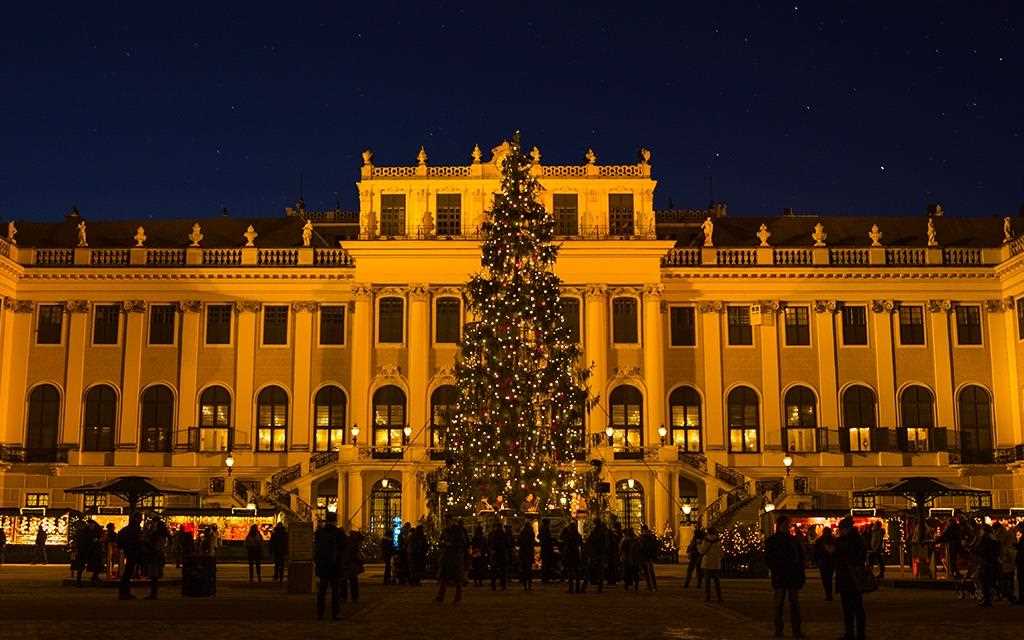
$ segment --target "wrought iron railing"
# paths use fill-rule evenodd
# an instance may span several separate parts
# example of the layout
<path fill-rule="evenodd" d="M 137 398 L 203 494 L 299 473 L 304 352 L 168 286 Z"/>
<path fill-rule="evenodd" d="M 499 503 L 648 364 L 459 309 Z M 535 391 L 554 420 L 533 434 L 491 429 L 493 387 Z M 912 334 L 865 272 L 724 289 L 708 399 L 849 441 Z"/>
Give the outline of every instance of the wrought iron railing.
<path fill-rule="evenodd" d="M 746 485 L 745 484 L 732 488 L 734 489 L 722 494 L 705 508 L 703 515 L 705 527 L 716 526 L 722 519 L 726 517 L 749 497 L 749 491 Z"/>
<path fill-rule="evenodd" d="M 302 476 L 301 465 L 302 464 L 296 463 L 272 475 L 270 479 L 270 485 L 277 487 L 281 487 L 297 479 Z"/>
<path fill-rule="evenodd" d="M 330 450 L 326 451 L 319 451 L 311 454 L 309 462 L 309 471 L 312 472 L 322 467 L 331 465 L 337 462 L 339 458 L 339 452 L 336 450 Z"/>
<path fill-rule="evenodd" d="M 734 486 L 741 486 L 746 485 L 747 479 L 742 473 L 731 468 L 716 462 L 715 465 L 715 476 L 716 478 Z"/>
<path fill-rule="evenodd" d="M 678 460 L 704 473 L 708 473 L 708 462 L 706 456 L 702 454 L 687 452 L 680 450 L 678 453 Z"/>
<path fill-rule="evenodd" d="M 0 445 L 0 461 L 11 463 L 67 463 L 69 451 L 78 447 L 76 446 L 65 446 L 53 448 L 31 448 L 7 445 Z"/>

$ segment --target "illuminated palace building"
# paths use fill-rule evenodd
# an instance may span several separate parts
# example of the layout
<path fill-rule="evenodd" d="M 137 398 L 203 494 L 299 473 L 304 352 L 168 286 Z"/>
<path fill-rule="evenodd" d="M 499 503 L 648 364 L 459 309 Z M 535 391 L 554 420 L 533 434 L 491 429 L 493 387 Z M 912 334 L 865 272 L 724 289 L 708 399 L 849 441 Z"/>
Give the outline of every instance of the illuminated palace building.
<path fill-rule="evenodd" d="M 103 498 L 65 495 L 63 488 L 121 475 L 141 475 L 200 491 L 202 504 L 238 505 L 269 500 L 303 514 L 336 508 L 349 527 L 379 527 L 387 515 L 414 521 L 428 514 L 427 473 L 444 463 L 445 416 L 455 397 L 453 365 L 466 313 L 461 289 L 480 264 L 479 227 L 499 186 L 500 145 L 485 159 L 476 147 L 468 164 L 434 167 L 422 150 L 411 166 L 377 166 L 367 150 L 358 182 L 359 214 L 307 211 L 301 202 L 279 217 L 93 222 L 73 211 L 61 222 L 14 222 L 0 245 L 0 412 L 0 506 L 93 507 Z M 587 447 L 580 460 L 602 459 L 614 510 L 659 529 L 682 520 L 681 504 L 703 506 L 741 485 L 770 492 L 781 507 L 850 507 L 852 490 L 909 475 L 929 475 L 991 490 L 994 507 L 1024 506 L 1021 367 L 1024 363 L 1024 239 L 1017 239 L 1016 218 L 952 218 L 934 204 L 927 214 L 893 217 L 727 216 L 724 204 L 701 210 L 655 211 L 649 152 L 632 165 L 604 165 L 590 151 L 581 165 L 545 165 L 534 149 L 534 167 L 562 244 L 556 269 L 564 284 L 563 310 L 584 351 L 598 405 L 586 417 Z"/>

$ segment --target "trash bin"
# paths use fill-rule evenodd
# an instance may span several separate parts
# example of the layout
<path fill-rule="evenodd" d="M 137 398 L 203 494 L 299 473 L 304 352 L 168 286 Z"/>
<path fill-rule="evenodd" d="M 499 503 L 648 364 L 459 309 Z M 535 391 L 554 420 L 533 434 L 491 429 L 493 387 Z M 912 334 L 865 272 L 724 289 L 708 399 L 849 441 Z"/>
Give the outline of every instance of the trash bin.
<path fill-rule="evenodd" d="M 205 555 L 187 555 L 182 562 L 182 595 L 190 597 L 209 597 L 216 594 L 216 561 L 214 557 Z"/>

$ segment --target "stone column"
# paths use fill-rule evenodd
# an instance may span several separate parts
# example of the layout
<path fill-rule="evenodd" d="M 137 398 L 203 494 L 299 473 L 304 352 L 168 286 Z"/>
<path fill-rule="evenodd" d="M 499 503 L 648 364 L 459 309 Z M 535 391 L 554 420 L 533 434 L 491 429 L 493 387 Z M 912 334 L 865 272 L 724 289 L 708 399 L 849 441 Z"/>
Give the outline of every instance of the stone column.
<path fill-rule="evenodd" d="M 403 521 L 415 523 L 419 517 L 418 483 L 415 471 L 411 469 L 404 469 L 401 471 L 402 495 L 402 513 Z"/>
<path fill-rule="evenodd" d="M 68 316 L 67 364 L 65 378 L 63 433 L 60 440 L 61 444 L 72 443 L 82 444 L 82 409 L 84 401 L 84 365 L 85 353 L 88 342 L 88 317 L 89 303 L 85 300 L 68 301 L 65 306 Z"/>
<path fill-rule="evenodd" d="M 609 421 L 607 390 L 607 358 L 609 346 L 607 286 L 599 284 L 587 285 L 585 292 L 585 314 L 584 343 L 585 365 L 591 368 L 590 386 L 592 393 L 599 397 L 599 402 L 589 414 L 589 432 L 602 434 Z"/>
<path fill-rule="evenodd" d="M 896 427 L 897 423 L 895 388 L 893 323 L 892 317 L 895 306 L 891 300 L 874 300 L 871 305 L 875 342 L 873 350 L 876 362 L 876 370 L 878 405 L 878 426 L 891 429 Z"/>
<path fill-rule="evenodd" d="M 253 417 L 255 400 L 253 395 L 255 351 L 258 338 L 256 334 L 257 322 L 257 315 L 260 311 L 260 303 L 252 301 L 244 301 L 235 303 L 236 319 L 235 352 L 236 357 L 235 370 L 235 392 L 232 410 L 233 424 L 235 431 L 233 448 L 237 450 L 255 450 L 255 436 Z"/>
<path fill-rule="evenodd" d="M 760 326 L 762 382 L 761 397 L 762 404 L 761 417 L 761 451 L 771 448 L 777 449 L 782 447 L 781 394 L 779 352 L 779 325 L 783 324 L 784 307 L 776 302 L 762 303 L 765 308 L 762 317 L 765 323 Z"/>
<path fill-rule="evenodd" d="M 722 354 L 723 350 L 721 316 L 724 306 L 722 302 L 700 302 L 697 309 L 700 313 L 703 363 L 705 383 L 705 394 L 703 410 L 704 448 L 708 450 L 725 450 L 725 417 L 723 411 L 724 403 L 722 377 Z"/>
<path fill-rule="evenodd" d="M 130 463 L 129 459 L 119 460 L 123 456 L 130 456 L 133 461 L 139 445 L 139 420 L 141 367 L 145 338 L 144 334 L 146 303 L 140 300 L 124 302 L 122 307 L 126 317 L 120 410 L 120 429 L 117 444 L 119 463 Z"/>
<path fill-rule="evenodd" d="M 337 512 L 339 525 L 344 525 L 347 518 L 348 510 L 347 479 L 348 473 L 343 471 L 341 467 L 337 467 L 337 477 L 336 475 L 337 485 L 336 493 L 337 499 Z"/>
<path fill-rule="evenodd" d="M 372 439 L 368 392 L 370 382 L 374 339 L 373 330 L 374 314 L 372 289 L 367 285 L 353 285 L 352 291 L 355 301 L 352 317 L 353 330 L 352 334 L 351 387 L 351 424 L 360 426 L 360 442 L 367 442 Z M 346 441 L 351 442 L 350 438 Z"/>
<path fill-rule="evenodd" d="M 179 380 L 177 421 L 178 431 L 175 437 L 175 445 L 184 445 L 187 441 L 187 429 L 195 425 L 197 418 L 196 406 L 198 402 L 197 373 L 200 342 L 202 333 L 202 313 L 203 306 L 201 301 L 194 300 L 179 302 L 178 309 L 181 326 L 179 356 Z"/>
<path fill-rule="evenodd" d="M 952 367 L 952 346 L 950 334 L 950 318 L 951 302 L 943 300 L 929 300 L 928 305 L 929 340 L 932 347 L 933 364 L 934 368 L 935 400 L 937 427 L 953 429 L 955 425 L 955 392 Z"/>
<path fill-rule="evenodd" d="M 664 366 L 664 346 L 662 304 L 663 284 L 647 285 L 643 291 L 643 315 L 644 321 L 642 338 L 643 342 L 643 372 L 647 387 L 647 421 L 644 441 L 648 443 L 659 443 L 658 427 L 667 424 L 665 409 Z"/>
<path fill-rule="evenodd" d="M 27 370 L 30 345 L 34 338 L 32 327 L 34 303 L 6 298 L 0 311 L 0 331 L 2 331 L 2 342 L 0 348 L 0 414 L 4 419 L 4 426 L 0 428 L 0 436 L 2 442 L 27 444 L 24 440 L 25 418 L 24 414 L 27 403 Z"/>
<path fill-rule="evenodd" d="M 654 517 L 648 525 L 656 535 L 660 535 L 665 523 L 669 522 L 674 528 L 676 523 L 672 523 L 671 512 L 671 488 L 670 483 L 671 479 L 668 470 L 658 470 L 655 475 L 654 498 L 655 507 L 654 512 Z"/>
<path fill-rule="evenodd" d="M 837 362 L 836 353 L 836 337 L 835 326 L 837 306 L 835 301 L 827 300 L 825 301 L 816 301 L 814 307 L 817 344 L 816 352 L 817 356 L 819 384 L 818 394 L 819 408 L 818 423 L 819 427 L 837 428 L 839 424 Z"/>
<path fill-rule="evenodd" d="M 348 473 L 347 510 L 345 520 L 346 529 L 363 529 L 368 520 L 364 503 L 364 493 L 362 476 L 360 471 L 352 471 Z"/>
<path fill-rule="evenodd" d="M 409 292 L 408 355 L 408 378 L 409 392 L 407 421 L 414 434 L 419 435 L 416 445 L 426 446 L 429 435 L 428 430 L 423 428 L 427 421 L 427 394 L 431 340 L 430 295 L 428 286 L 424 284 L 410 285 Z M 405 488 L 403 481 L 403 501 Z"/>
<path fill-rule="evenodd" d="M 312 419 L 310 414 L 312 401 L 310 375 L 311 377 L 310 363 L 313 339 L 313 324 L 318 306 L 316 302 L 294 302 L 292 306 L 294 321 L 294 334 L 292 355 L 293 359 L 292 405 L 289 449 L 296 451 L 307 451 L 311 450 L 312 426 Z"/>

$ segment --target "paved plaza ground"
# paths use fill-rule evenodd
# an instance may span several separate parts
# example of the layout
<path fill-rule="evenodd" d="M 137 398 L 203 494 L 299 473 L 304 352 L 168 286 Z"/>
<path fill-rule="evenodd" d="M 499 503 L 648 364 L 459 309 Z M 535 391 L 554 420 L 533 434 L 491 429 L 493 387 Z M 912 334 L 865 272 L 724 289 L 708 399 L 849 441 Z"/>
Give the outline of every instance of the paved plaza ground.
<path fill-rule="evenodd" d="M 219 566 L 218 595 L 208 599 L 182 598 L 179 587 L 168 587 L 157 601 L 117 601 L 115 589 L 64 587 L 67 567 L 8 565 L 0 567 L 0 637 L 5 639 L 40 638 L 168 638 L 196 640 L 280 638 L 443 638 L 447 639 L 626 638 L 727 638 L 743 640 L 771 637 L 770 594 L 767 580 L 723 580 L 724 605 L 705 605 L 702 592 L 682 590 L 681 566 L 662 566 L 659 592 L 623 593 L 621 588 L 570 596 L 558 585 L 536 585 L 533 593 L 523 593 L 516 584 L 505 593 L 470 587 L 460 605 L 433 603 L 434 583 L 418 587 L 382 587 L 379 568 L 368 567 L 359 604 L 345 606 L 343 622 L 315 622 L 313 596 L 288 595 L 272 584 L 248 586 L 242 565 Z M 970 602 L 957 600 L 952 591 L 888 589 L 867 596 L 868 637 L 925 640 L 932 638 L 1020 638 L 1024 624 L 1024 608 L 999 603 L 994 609 L 982 609 Z M 839 602 L 823 602 L 819 581 L 811 580 L 803 592 L 805 632 L 812 639 L 835 639 L 842 633 Z M 170 566 L 168 576 L 178 575 Z"/>

